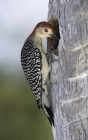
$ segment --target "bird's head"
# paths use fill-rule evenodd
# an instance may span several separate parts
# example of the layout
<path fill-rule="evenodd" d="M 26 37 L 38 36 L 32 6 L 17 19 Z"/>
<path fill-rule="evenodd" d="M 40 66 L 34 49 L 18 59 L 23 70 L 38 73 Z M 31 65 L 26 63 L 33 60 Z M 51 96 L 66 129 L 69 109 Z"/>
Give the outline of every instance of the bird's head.
<path fill-rule="evenodd" d="M 54 30 L 51 24 L 48 23 L 44 21 L 39 23 L 38 23 L 35 28 L 31 35 L 31 36 L 35 35 L 37 37 L 42 39 L 43 38 L 47 37 L 52 38 L 58 40 L 60 39 L 54 34 Z"/>

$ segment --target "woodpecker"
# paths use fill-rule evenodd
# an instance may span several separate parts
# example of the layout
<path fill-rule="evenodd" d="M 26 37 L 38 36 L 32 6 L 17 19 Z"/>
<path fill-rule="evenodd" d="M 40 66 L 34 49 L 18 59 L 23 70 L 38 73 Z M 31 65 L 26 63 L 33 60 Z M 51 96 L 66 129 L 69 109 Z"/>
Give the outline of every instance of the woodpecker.
<path fill-rule="evenodd" d="M 44 50 L 42 44 L 42 39 L 46 37 L 55 38 L 53 39 L 59 40 L 59 38 L 55 35 L 54 34 L 54 30 L 51 24 L 48 23 L 44 21 L 39 23 L 38 23 L 31 34 L 29 35 L 24 44 L 21 51 L 21 62 L 22 68 L 23 70 L 30 87 L 36 99 L 38 108 L 41 109 L 43 109 L 50 123 L 50 124 L 54 126 L 54 117 L 51 109 L 48 102 L 47 96 L 48 92 L 47 93 L 47 88 L 46 84 L 49 72 L 50 72 L 50 68 L 48 64 Z"/>

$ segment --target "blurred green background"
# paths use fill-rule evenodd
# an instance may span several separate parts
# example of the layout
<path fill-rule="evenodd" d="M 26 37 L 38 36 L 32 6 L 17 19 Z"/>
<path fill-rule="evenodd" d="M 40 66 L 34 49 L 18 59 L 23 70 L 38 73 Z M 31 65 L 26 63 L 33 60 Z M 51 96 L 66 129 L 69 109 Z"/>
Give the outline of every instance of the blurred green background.
<path fill-rule="evenodd" d="M 0 140 L 53 140 L 51 127 L 48 120 L 45 115 L 43 111 L 38 109 L 36 105 L 36 102 L 33 95 L 32 94 L 30 88 L 22 71 L 17 71 L 12 73 L 6 72 L 5 71 L 3 67 L 0 72 Z"/>
<path fill-rule="evenodd" d="M 33 0 L 8 0 L 0 0 L 0 140 L 53 140 L 52 132 L 50 124 L 43 111 L 38 109 L 36 103 L 35 99 L 26 80 L 26 79 L 21 67 L 20 58 L 21 49 L 24 43 L 24 42 L 28 36 L 32 31 L 36 24 L 41 21 L 47 21 L 48 3 L 49 0 L 41 0 L 37 1 Z M 42 12 L 40 12 L 41 8 L 42 6 Z M 47 47 L 46 46 L 44 42 L 44 47 Z"/>

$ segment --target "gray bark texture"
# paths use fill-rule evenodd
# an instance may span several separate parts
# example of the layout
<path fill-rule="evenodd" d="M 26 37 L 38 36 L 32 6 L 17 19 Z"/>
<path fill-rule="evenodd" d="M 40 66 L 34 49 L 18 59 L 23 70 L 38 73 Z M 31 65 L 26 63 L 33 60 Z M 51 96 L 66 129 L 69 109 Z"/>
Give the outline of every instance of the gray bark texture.
<path fill-rule="evenodd" d="M 48 22 L 52 17 L 53 16 L 57 18 L 59 22 L 59 26 L 60 34 L 61 38 L 58 46 L 59 54 L 59 60 L 51 62 L 50 63 L 51 66 L 50 83 L 51 101 L 52 109 L 54 113 L 55 125 L 55 129 L 53 129 L 54 140 L 88 140 L 88 0 L 49 0 L 49 1 Z M 53 56 L 54 57 L 58 58 L 56 57 L 58 56 Z"/>

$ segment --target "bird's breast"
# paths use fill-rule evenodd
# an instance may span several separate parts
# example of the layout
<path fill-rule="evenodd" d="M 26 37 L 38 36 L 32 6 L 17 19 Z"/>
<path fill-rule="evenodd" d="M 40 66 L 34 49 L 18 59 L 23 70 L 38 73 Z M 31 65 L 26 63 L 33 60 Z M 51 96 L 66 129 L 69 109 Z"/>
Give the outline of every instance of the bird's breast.
<path fill-rule="evenodd" d="M 45 54 L 42 54 L 42 74 L 43 84 L 45 84 L 47 80 L 49 72 L 50 72 L 50 68 L 47 61 Z"/>

